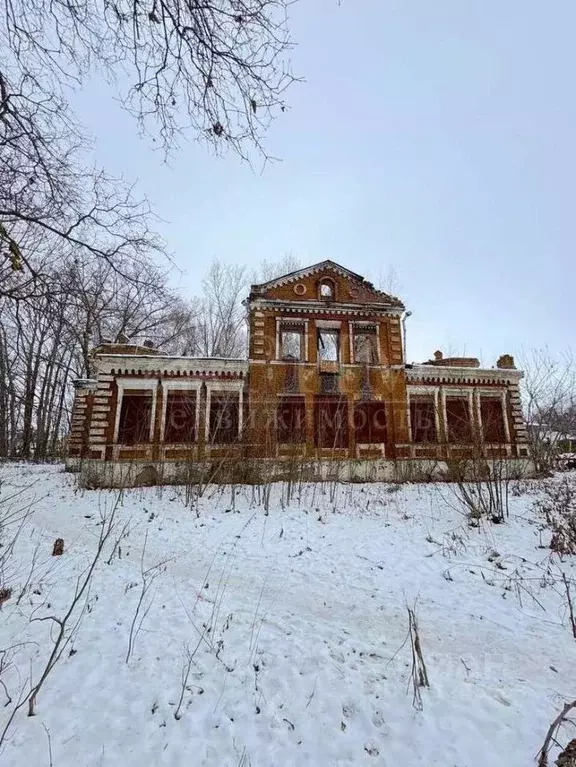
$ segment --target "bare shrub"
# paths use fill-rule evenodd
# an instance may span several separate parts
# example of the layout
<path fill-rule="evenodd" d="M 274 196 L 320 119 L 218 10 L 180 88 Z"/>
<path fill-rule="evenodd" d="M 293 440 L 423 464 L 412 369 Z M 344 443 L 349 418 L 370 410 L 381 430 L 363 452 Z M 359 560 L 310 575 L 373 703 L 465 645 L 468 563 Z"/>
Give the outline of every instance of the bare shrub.
<path fill-rule="evenodd" d="M 0 589 L 10 589 L 9 583 L 13 574 L 10 569 L 10 565 L 15 546 L 25 524 L 31 515 L 35 499 L 30 500 L 29 491 L 33 485 L 27 486 L 9 494 L 4 493 L 0 482 Z"/>
<path fill-rule="evenodd" d="M 421 687 L 430 687 L 427 671 L 422 652 L 420 636 L 415 606 L 411 608 L 407 606 L 409 622 L 409 633 L 412 655 L 411 677 L 413 690 L 413 704 L 416 709 L 421 710 L 423 706 L 421 694 Z"/>
<path fill-rule="evenodd" d="M 447 477 L 449 490 L 456 499 L 460 509 L 463 507 L 473 525 L 481 519 L 487 519 L 496 524 L 504 522 L 509 515 L 509 506 L 513 485 L 517 478 L 511 471 L 505 460 L 501 459 L 487 459 L 480 455 L 470 459 L 450 462 Z"/>
<path fill-rule="evenodd" d="M 423 656 L 420 633 L 416 611 L 416 602 L 413 607 L 406 606 L 408 617 L 408 632 L 406 638 L 400 647 L 393 656 L 390 661 L 390 663 L 409 641 L 411 652 L 411 664 L 410 679 L 408 687 L 412 686 L 413 694 L 413 707 L 418 710 L 423 710 L 423 703 L 421 693 L 421 688 L 430 686 L 427 669 Z"/>
<path fill-rule="evenodd" d="M 142 627 L 143 623 L 151 608 L 154 596 L 151 592 L 152 587 L 156 579 L 165 568 L 165 560 L 149 567 L 145 567 L 144 560 L 145 560 L 148 536 L 148 532 L 146 532 L 144 543 L 142 551 L 140 565 L 141 579 L 139 595 L 130 628 L 128 644 L 125 662 L 128 663 L 132 654 L 137 637 Z"/>
<path fill-rule="evenodd" d="M 86 597 L 96 567 L 101 557 L 108 540 L 112 537 L 115 529 L 115 518 L 119 499 L 117 499 L 110 514 L 102 516 L 100 532 L 96 550 L 89 565 L 78 579 L 71 601 L 64 615 L 60 618 L 53 615 L 32 618 L 31 621 L 52 621 L 57 627 L 51 652 L 44 668 L 37 682 L 33 684 L 28 700 L 28 716 L 34 716 L 37 697 L 47 679 L 60 659 L 65 649 L 77 633 L 81 621 L 86 609 Z"/>
<path fill-rule="evenodd" d="M 180 720 L 182 715 L 181 712 L 186 692 L 190 690 L 189 684 L 188 684 L 195 656 L 199 649 L 201 644 L 205 639 L 205 629 L 200 635 L 199 639 L 193 650 L 191 650 L 188 644 L 184 646 L 184 657 L 181 676 L 181 682 L 179 699 L 174 715 L 175 720 Z"/>
<path fill-rule="evenodd" d="M 535 502 L 535 508 L 544 518 L 546 525 L 552 532 L 550 547 L 553 551 L 563 556 L 576 554 L 576 479 L 566 476 L 560 481 L 549 481 L 542 484 L 542 489 L 544 497 Z"/>
<path fill-rule="evenodd" d="M 563 571 L 562 573 L 562 580 L 564 585 L 566 596 L 568 614 L 573 637 L 576 639 L 576 619 L 574 603 L 571 590 L 572 582 Z"/>

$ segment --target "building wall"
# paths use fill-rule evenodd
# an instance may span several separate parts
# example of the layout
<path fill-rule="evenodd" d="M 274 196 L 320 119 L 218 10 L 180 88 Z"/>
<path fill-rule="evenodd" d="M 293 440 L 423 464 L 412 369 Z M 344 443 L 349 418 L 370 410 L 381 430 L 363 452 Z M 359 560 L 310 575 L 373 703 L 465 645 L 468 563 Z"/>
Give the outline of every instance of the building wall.
<path fill-rule="evenodd" d="M 118 355 L 105 353 L 96 355 L 97 379 L 91 385 L 89 404 L 85 404 L 86 396 L 82 393 L 75 408 L 88 415 L 83 420 L 84 442 L 80 454 L 74 443 L 75 452 L 69 453 L 73 458 L 79 456 L 104 460 L 199 460 L 205 457 L 228 455 L 233 448 L 206 444 L 206 410 L 213 392 L 237 392 L 240 400 L 244 400 L 245 378 L 248 365 L 242 360 L 196 360 L 192 358 L 172 358 L 161 356 Z M 163 438 L 167 392 L 194 392 L 197 398 L 196 423 L 196 438 L 192 444 L 166 444 Z M 118 438 L 123 397 L 128 392 L 138 391 L 151 394 L 152 403 L 149 433 L 146 440 L 135 444 L 123 445 Z"/>
<path fill-rule="evenodd" d="M 404 374 L 400 322 L 401 304 L 361 281 L 352 279 L 327 268 L 302 277 L 297 276 L 263 291 L 253 290 L 249 300 L 249 374 L 250 428 L 247 438 L 255 454 L 274 456 L 291 455 L 349 457 L 396 457 L 399 445 L 407 442 L 406 382 Z M 337 375 L 335 393 L 343 397 L 348 407 L 348 448 L 320 448 L 315 445 L 315 404 L 322 393 L 322 373 Z M 306 411 L 306 443 L 299 445 L 277 445 L 276 440 L 275 417 L 280 397 L 296 395 L 304 396 Z M 367 398 L 386 403 L 387 441 L 382 445 L 356 445 L 354 423 L 354 403 Z M 354 329 L 360 324 L 376 329 L 377 364 L 366 365 L 354 359 L 353 339 Z M 281 331 L 292 323 L 299 323 L 304 327 L 302 360 L 287 362 L 282 359 Z M 340 339 L 339 358 L 336 363 L 319 360 L 317 341 L 318 330 L 339 329 Z M 333 295 L 326 300 L 321 296 L 320 286 L 326 282 L 333 287 Z"/>
<path fill-rule="evenodd" d="M 263 458 L 285 461 L 295 456 L 314 462 L 339 459 L 448 461 L 471 456 L 479 445 L 450 443 L 446 428 L 446 397 L 459 396 L 469 403 L 474 432 L 482 442 L 481 397 L 496 397 L 502 404 L 506 429 L 502 444 L 480 445 L 486 455 L 501 455 L 511 459 L 529 455 L 518 386 L 521 375 L 508 355 L 501 356 L 496 369 L 482 370 L 474 358 L 444 359 L 439 351 L 427 364 L 411 366 L 404 365 L 401 326 L 403 306 L 399 300 L 376 290 L 364 280 L 335 266 L 318 266 L 261 286 L 254 286 L 247 302 L 249 333 L 249 360 L 227 360 L 169 357 L 151 349 L 109 344 L 95 351 L 96 380 L 77 384 L 69 443 L 69 457 L 115 462 L 181 462 L 212 465 L 229 459 L 246 462 Z M 174 392 L 195 394 L 195 440 L 171 445 L 166 440 L 167 398 Z M 122 404 L 127 393 L 148 393 L 151 401 L 150 430 L 138 444 L 121 444 L 119 429 Z M 220 444 L 210 441 L 210 408 L 213 397 L 230 395 L 240 400 L 236 442 Z M 347 439 L 330 447 L 317 444 L 320 402 L 347 407 Z M 437 431 L 434 442 L 423 444 L 413 439 L 410 415 L 410 399 L 424 396 L 434 399 Z M 302 441 L 277 441 L 278 402 L 304 398 L 305 421 Z M 380 442 L 357 441 L 367 433 L 355 428 L 355 407 L 366 402 L 383 403 L 387 432 Z M 377 357 L 369 363 L 355 359 L 353 336 L 359 326 L 372 329 Z M 302 329 L 300 359 L 284 359 L 280 335 L 284 324 Z M 339 353 L 336 361 L 321 359 L 318 353 L 317 333 L 337 329 L 340 333 Z M 321 287 L 328 283 L 332 295 L 324 296 Z M 329 375 L 334 388 L 325 391 Z"/>

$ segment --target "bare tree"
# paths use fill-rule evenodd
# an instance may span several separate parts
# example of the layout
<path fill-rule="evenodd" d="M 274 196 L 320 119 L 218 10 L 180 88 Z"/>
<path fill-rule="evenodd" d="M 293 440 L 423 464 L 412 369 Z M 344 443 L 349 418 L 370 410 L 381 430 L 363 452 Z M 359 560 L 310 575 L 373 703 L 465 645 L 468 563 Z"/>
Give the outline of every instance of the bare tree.
<path fill-rule="evenodd" d="M 288 252 L 283 257 L 278 260 L 274 261 L 263 260 L 253 272 L 251 281 L 255 284 L 259 284 L 267 282 L 300 269 L 302 265 L 300 261 L 293 252 Z"/>
<path fill-rule="evenodd" d="M 166 151 L 174 148 L 186 129 L 218 148 L 229 147 L 247 159 L 254 147 L 262 153 L 262 134 L 276 113 L 285 110 L 283 93 L 292 80 L 286 56 L 291 47 L 286 14 L 291 0 L 207 0 L 201 4 L 171 0 L 154 0 L 146 7 L 123 0 L 92 3 L 86 0 L 53 3 L 42 0 L 15 0 L 0 6 L 0 261 L 0 294 L 22 300 L 47 291 L 45 265 L 53 276 L 59 259 L 76 254 L 104 261 L 123 274 L 128 264 L 143 264 L 164 246 L 150 229 L 151 213 L 146 201 L 137 199 L 129 185 L 85 164 L 86 136 L 68 106 L 68 93 L 96 72 L 124 84 L 124 106 L 136 117 L 143 130 L 158 135 Z M 148 270 L 140 268 L 135 274 L 143 281 Z"/>
<path fill-rule="evenodd" d="M 172 351 L 187 339 L 194 325 L 192 308 L 169 288 L 166 274 L 150 264 L 145 283 L 137 278 L 135 265 L 126 265 L 124 276 L 105 261 L 76 258 L 63 264 L 56 274 L 44 283 L 55 286 L 47 295 L 36 295 L 34 300 L 22 302 L 0 297 L 0 451 L 0 455 L 43 458 L 59 454 L 63 435 L 67 431 L 71 401 L 71 379 L 91 377 L 95 374 L 95 361 L 92 351 L 102 340 L 124 334 L 141 343 L 149 337 L 158 345 Z"/>
<path fill-rule="evenodd" d="M 573 435 L 576 430 L 576 366 L 571 350 L 555 355 L 544 349 L 534 349 L 524 355 L 520 362 L 525 374 L 522 385 L 523 389 L 524 407 L 532 444 L 532 454 L 537 468 L 541 471 L 547 471 L 553 465 L 555 454 L 563 435 Z"/>
<path fill-rule="evenodd" d="M 278 261 L 262 261 L 258 268 L 250 274 L 245 267 L 216 260 L 212 262 L 202 283 L 202 295 L 195 302 L 199 308 L 194 327 L 194 339 L 190 346 L 189 352 L 201 356 L 231 358 L 244 356 L 246 352 L 247 340 L 246 312 L 242 302 L 249 292 L 250 283 L 262 283 L 300 268 L 300 264 L 293 254 L 288 254 Z"/>
<path fill-rule="evenodd" d="M 200 317 L 197 325 L 198 343 L 198 352 L 201 356 L 231 358 L 243 356 L 246 345 L 246 330 L 245 313 L 242 303 L 246 290 L 247 281 L 245 268 L 241 266 L 225 264 L 215 259 L 202 283 L 203 296 L 200 300 Z"/>
<path fill-rule="evenodd" d="M 144 263 L 154 253 L 162 251 L 162 243 L 150 229 L 151 214 L 147 201 L 136 199 L 127 184 L 106 175 L 103 171 L 85 166 L 82 156 L 87 142 L 70 114 L 65 101 L 43 86 L 33 72 L 19 71 L 17 60 L 0 69 L 0 294 L 15 299 L 32 298 L 55 288 L 54 276 L 63 261 L 79 255 L 105 261 L 121 272 L 128 263 Z M 6 6 L 0 12 L 0 39 L 2 43 L 2 15 Z M 9 39 L 5 50 L 11 51 Z"/>

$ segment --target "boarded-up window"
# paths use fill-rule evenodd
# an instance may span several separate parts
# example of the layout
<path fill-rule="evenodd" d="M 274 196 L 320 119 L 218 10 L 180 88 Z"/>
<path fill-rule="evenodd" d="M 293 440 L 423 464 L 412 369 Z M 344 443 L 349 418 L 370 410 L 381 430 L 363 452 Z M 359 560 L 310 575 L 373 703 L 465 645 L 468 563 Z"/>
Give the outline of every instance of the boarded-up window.
<path fill-rule="evenodd" d="M 319 360 L 324 361 L 332 361 L 337 362 L 339 359 L 339 329 L 318 329 L 317 341 L 318 355 Z"/>
<path fill-rule="evenodd" d="M 195 441 L 196 401 L 196 392 L 169 391 L 167 394 L 165 428 L 164 433 L 164 441 L 168 443 L 186 443 Z"/>
<path fill-rule="evenodd" d="M 412 439 L 413 443 L 433 443 L 437 442 L 437 438 L 435 406 L 434 399 L 429 397 L 410 398 L 410 414 Z"/>
<path fill-rule="evenodd" d="M 150 441 L 150 432 L 152 405 L 152 392 L 148 390 L 125 390 L 121 402 L 118 436 L 118 444 L 131 445 Z"/>
<path fill-rule="evenodd" d="M 376 330 L 371 328 L 359 328 L 354 330 L 353 339 L 354 362 L 359 363 L 374 364 L 378 364 L 377 339 Z"/>
<path fill-rule="evenodd" d="M 346 400 L 340 397 L 325 397 L 319 396 L 315 404 L 315 443 L 318 447 L 329 448 L 341 448 L 348 447 L 349 440 L 348 429 L 348 408 Z"/>
<path fill-rule="evenodd" d="M 386 407 L 384 402 L 377 401 L 357 402 L 354 407 L 354 422 L 355 438 L 357 443 L 371 444 L 387 442 Z"/>
<path fill-rule="evenodd" d="M 448 441 L 451 443 L 468 443 L 472 442 L 473 435 L 470 414 L 469 403 L 466 398 L 446 398 L 446 415 L 448 435 Z"/>
<path fill-rule="evenodd" d="M 500 397 L 480 397 L 480 407 L 483 436 L 485 441 L 491 443 L 504 443 L 506 439 L 502 403 Z"/>
<path fill-rule="evenodd" d="M 279 400 L 277 411 L 277 443 L 302 443 L 306 441 L 305 404 L 304 397 L 284 397 Z"/>
<path fill-rule="evenodd" d="M 229 444 L 238 441 L 239 437 L 239 395 L 234 392 L 211 392 L 210 397 L 209 441 L 216 444 Z"/>

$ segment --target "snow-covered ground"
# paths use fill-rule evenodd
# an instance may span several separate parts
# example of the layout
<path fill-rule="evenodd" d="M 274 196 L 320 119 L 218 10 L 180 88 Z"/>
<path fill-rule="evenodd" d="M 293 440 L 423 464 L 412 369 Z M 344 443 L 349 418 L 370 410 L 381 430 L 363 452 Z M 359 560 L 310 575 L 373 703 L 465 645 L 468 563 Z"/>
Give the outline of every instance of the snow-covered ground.
<path fill-rule="evenodd" d="M 210 488 L 194 510 L 186 506 L 184 488 L 134 490 L 124 493 L 117 510 L 117 528 L 95 570 L 90 586 L 67 626 L 73 629 L 86 602 L 78 629 L 38 694 L 34 718 L 21 707 L 5 737 L 0 763 L 13 767 L 153 766 L 190 767 L 363 766 L 526 767 L 534 762 L 549 724 L 565 702 L 576 697 L 576 647 L 566 615 L 566 601 L 556 582 L 560 567 L 573 578 L 573 560 L 550 559 L 549 536 L 532 509 L 536 488 L 526 483 L 527 492 L 512 499 L 512 515 L 506 524 L 470 528 L 447 486 L 318 485 L 297 489 L 288 501 L 286 485 L 273 487 L 267 511 L 256 488 Z M 29 619 L 65 615 L 79 579 L 94 556 L 101 528 L 100 513 L 110 514 L 117 496 L 112 492 L 76 491 L 74 475 L 64 474 L 59 466 L 0 465 L 0 498 L 19 493 L 8 505 L 30 510 L 0 583 L 14 590 L 0 611 L 0 648 L 15 648 L 1 657 L 13 664 L 0 674 L 13 700 L 7 707 L 5 691 L 0 687 L 0 713 L 3 729 L 21 690 L 43 673 L 58 626 L 54 622 Z M 422 690 L 422 711 L 413 706 L 407 607 L 415 605 L 431 688 Z M 56 537 L 64 538 L 64 556 L 51 557 Z M 142 568 L 149 587 L 136 614 L 142 591 Z M 123 531 L 124 536 L 109 563 L 112 546 Z M 133 649 L 126 661 L 132 625 Z"/>

